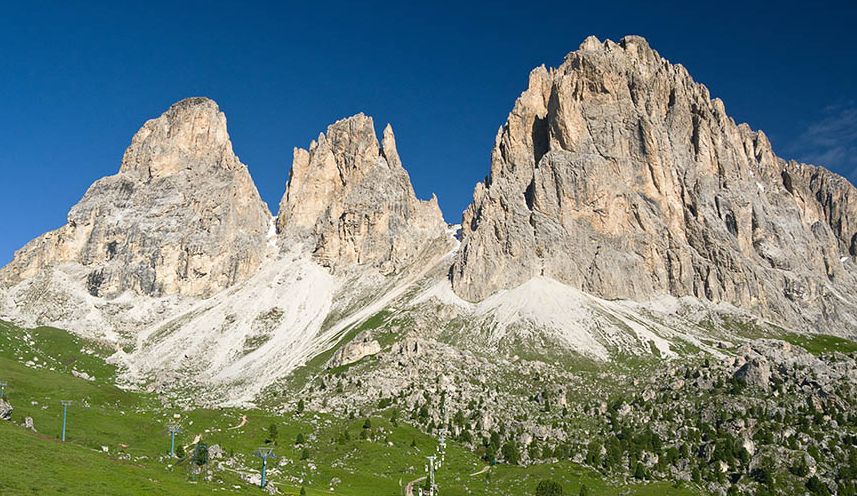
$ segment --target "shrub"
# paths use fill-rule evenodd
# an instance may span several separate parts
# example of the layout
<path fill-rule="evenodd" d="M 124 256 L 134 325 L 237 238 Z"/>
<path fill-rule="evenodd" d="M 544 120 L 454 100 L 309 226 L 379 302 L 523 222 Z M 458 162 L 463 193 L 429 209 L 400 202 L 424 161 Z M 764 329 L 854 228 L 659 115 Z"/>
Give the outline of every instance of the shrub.
<path fill-rule="evenodd" d="M 505 461 L 510 464 L 517 465 L 519 461 L 519 450 L 517 444 L 513 442 L 506 442 L 502 447 L 501 452 Z"/>
<path fill-rule="evenodd" d="M 208 448 L 205 443 L 197 443 L 194 449 L 192 457 L 192 462 L 199 466 L 202 466 L 208 463 L 209 457 Z"/>
<path fill-rule="evenodd" d="M 553 480 L 541 480 L 537 485 L 535 491 L 535 496 L 563 496 L 563 489 L 561 485 L 557 482 Z"/>
<path fill-rule="evenodd" d="M 830 494 L 828 487 L 817 476 L 813 476 L 808 479 L 806 484 L 806 488 L 810 491 L 811 494 L 821 496 L 829 496 Z"/>

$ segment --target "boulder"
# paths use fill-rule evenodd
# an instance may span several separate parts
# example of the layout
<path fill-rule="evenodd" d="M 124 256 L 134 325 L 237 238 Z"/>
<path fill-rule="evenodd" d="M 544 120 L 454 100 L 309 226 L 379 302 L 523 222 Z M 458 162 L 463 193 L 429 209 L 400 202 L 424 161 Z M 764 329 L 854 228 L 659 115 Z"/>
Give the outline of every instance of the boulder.
<path fill-rule="evenodd" d="M 209 457 L 212 459 L 222 459 L 225 454 L 224 450 L 217 444 L 209 446 L 208 451 Z"/>
<path fill-rule="evenodd" d="M 751 359 L 745 363 L 735 372 L 734 377 L 738 382 L 747 386 L 766 390 L 770 388 L 771 370 L 769 362 L 765 358 L 759 357 Z"/>
<path fill-rule="evenodd" d="M 381 351 L 381 347 L 378 341 L 374 339 L 367 333 L 363 333 L 350 342 L 346 344 L 337 351 L 328 363 L 328 368 L 333 368 L 354 363 L 367 356 L 375 355 Z"/>
<path fill-rule="evenodd" d="M 13 408 L 11 404 L 4 398 L 0 398 L 0 419 L 10 421 L 12 417 Z"/>
<path fill-rule="evenodd" d="M 34 421 L 33 418 L 28 416 L 29 417 L 25 417 L 24 421 L 21 425 L 26 429 L 28 429 L 34 432 L 38 432 L 37 431 L 34 425 Z"/>

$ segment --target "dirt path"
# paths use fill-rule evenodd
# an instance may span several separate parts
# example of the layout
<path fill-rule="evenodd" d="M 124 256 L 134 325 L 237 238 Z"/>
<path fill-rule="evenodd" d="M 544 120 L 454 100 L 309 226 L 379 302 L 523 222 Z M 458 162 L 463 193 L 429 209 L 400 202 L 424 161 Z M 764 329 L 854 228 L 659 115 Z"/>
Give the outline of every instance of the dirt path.
<path fill-rule="evenodd" d="M 238 425 L 227 428 L 230 430 L 238 429 L 245 426 L 248 422 L 247 416 L 242 414 L 241 421 Z"/>
<path fill-rule="evenodd" d="M 188 445 L 183 446 L 186 451 L 191 447 L 196 445 L 196 444 L 200 442 L 201 438 L 201 434 L 196 434 L 192 442 Z"/>
<path fill-rule="evenodd" d="M 408 483 L 405 487 L 405 496 L 414 496 L 413 490 L 413 486 L 418 483 L 423 481 L 427 477 L 423 476 Z"/>
<path fill-rule="evenodd" d="M 487 465 L 480 470 L 474 473 L 470 474 L 471 477 L 474 477 L 485 473 L 489 471 L 490 470 L 490 466 Z"/>

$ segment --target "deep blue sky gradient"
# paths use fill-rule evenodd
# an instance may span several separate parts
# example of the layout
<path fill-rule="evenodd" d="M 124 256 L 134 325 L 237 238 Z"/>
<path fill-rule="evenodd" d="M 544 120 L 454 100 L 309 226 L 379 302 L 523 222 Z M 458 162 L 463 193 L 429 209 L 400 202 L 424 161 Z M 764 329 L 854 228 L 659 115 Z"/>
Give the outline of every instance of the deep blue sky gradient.
<path fill-rule="evenodd" d="M 626 34 L 642 34 L 666 59 L 684 64 L 695 78 L 724 100 L 730 115 L 768 133 L 779 155 L 818 162 L 857 181 L 857 37 L 851 33 L 857 23 L 857 2 L 720 2 L 704 5 L 687 2 L 586 1 L 470 2 L 451 2 L 125 2 L 0 2 L 0 264 L 6 263 L 16 249 L 35 236 L 64 224 L 66 213 L 96 178 L 115 173 L 131 137 L 144 121 L 160 115 L 173 101 L 200 94 L 214 98 L 226 114 L 235 150 L 251 172 L 264 199 L 275 211 L 287 178 L 293 146 L 305 146 L 334 120 L 362 111 L 373 116 L 379 130 L 389 121 L 396 131 L 400 154 L 420 197 L 436 192 L 447 221 L 458 222 L 476 183 L 487 174 L 493 137 L 525 85 L 529 71 L 539 64 L 555 66 L 589 34 L 616 40 Z"/>

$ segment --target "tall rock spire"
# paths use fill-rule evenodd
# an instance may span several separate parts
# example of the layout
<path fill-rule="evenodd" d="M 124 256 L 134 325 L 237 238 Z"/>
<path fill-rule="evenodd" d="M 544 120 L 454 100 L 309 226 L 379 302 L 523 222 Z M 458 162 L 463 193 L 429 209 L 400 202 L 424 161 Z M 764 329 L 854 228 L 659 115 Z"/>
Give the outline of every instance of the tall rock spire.
<path fill-rule="evenodd" d="M 355 264 L 376 266 L 386 273 L 396 272 L 416 260 L 421 253 L 436 242 L 443 247 L 449 243 L 445 225 L 435 197 L 425 202 L 417 199 L 409 178 L 400 161 L 392 129 L 388 124 L 383 133 L 382 144 L 378 143 L 371 117 L 359 114 L 334 123 L 310 145 L 309 150 L 295 149 L 293 164 L 286 192 L 281 202 L 277 225 L 280 236 L 305 243 L 319 262 L 335 269 Z"/>

